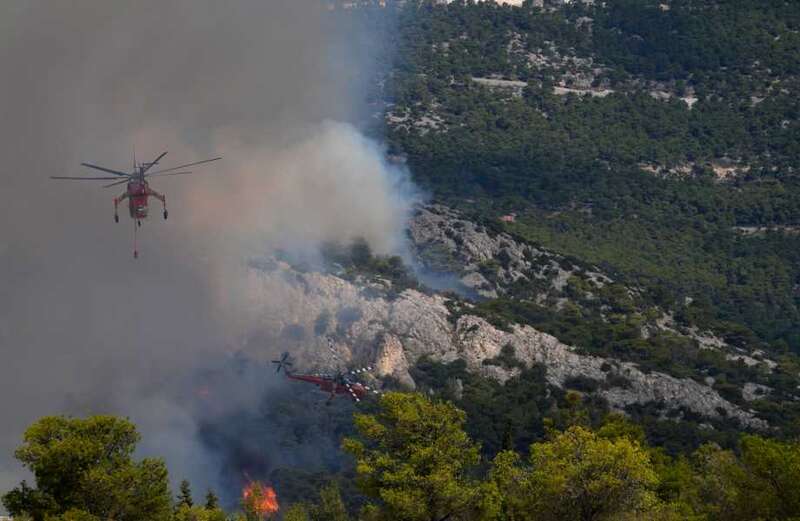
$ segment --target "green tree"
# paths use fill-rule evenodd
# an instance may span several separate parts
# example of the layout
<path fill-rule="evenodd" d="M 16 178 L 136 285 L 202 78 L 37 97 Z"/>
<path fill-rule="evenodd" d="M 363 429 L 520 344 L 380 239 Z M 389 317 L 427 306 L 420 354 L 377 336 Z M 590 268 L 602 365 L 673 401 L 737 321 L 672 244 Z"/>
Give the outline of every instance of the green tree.
<path fill-rule="evenodd" d="M 179 488 L 179 494 L 178 498 L 177 507 L 184 506 L 191 508 L 193 505 L 193 500 L 189 481 L 185 479 L 181 481 Z"/>
<path fill-rule="evenodd" d="M 604 418 L 603 423 L 597 431 L 598 437 L 614 440 L 625 437 L 643 447 L 647 444 L 644 430 L 641 426 L 634 423 L 620 413 L 610 413 Z"/>
<path fill-rule="evenodd" d="M 199 506 L 190 506 L 182 505 L 176 509 L 173 519 L 175 521 L 226 521 L 226 514 L 219 508 L 209 509 Z"/>
<path fill-rule="evenodd" d="M 344 449 L 355 457 L 360 486 L 365 494 L 381 502 L 372 509 L 371 518 L 404 521 L 438 521 L 470 515 L 475 518 L 488 517 L 497 507 L 497 494 L 491 484 L 484 484 L 472 477 L 472 473 L 479 462 L 479 446 L 470 439 L 464 431 L 465 413 L 449 403 L 435 402 L 420 394 L 388 393 L 380 398 L 380 411 L 376 414 L 355 414 L 355 424 L 360 437 L 344 439 Z"/>
<path fill-rule="evenodd" d="M 208 510 L 214 510 L 219 508 L 219 500 L 217 496 L 212 489 L 209 489 L 206 495 L 205 500 L 205 508 Z"/>
<path fill-rule="evenodd" d="M 84 419 L 77 419 L 62 417 L 45 417 L 34 423 L 25 431 L 23 444 L 14 454 L 34 475 L 37 488 L 32 488 L 24 482 L 3 497 L 3 504 L 13 516 L 28 514 L 36 521 L 44 520 L 48 516 L 70 516 L 75 519 L 89 519 L 93 516 L 100 519 L 112 519 L 116 521 L 167 520 L 171 515 L 167 469 L 160 459 L 145 459 L 139 462 L 132 461 L 132 454 L 139 437 L 134 425 L 127 420 L 109 416 L 94 416 Z"/>
<path fill-rule="evenodd" d="M 310 521 L 309 512 L 305 505 L 301 504 L 295 504 L 288 507 L 283 516 L 284 521 Z"/>
<path fill-rule="evenodd" d="M 800 481 L 800 442 L 782 442 L 752 435 L 745 435 L 741 442 L 743 463 L 750 477 L 749 481 L 752 492 L 749 497 L 754 495 L 761 497 L 761 501 L 765 506 L 764 517 L 778 519 L 796 518 L 800 513 L 800 490 L 797 485 Z"/>
<path fill-rule="evenodd" d="M 322 487 L 319 500 L 316 504 L 304 503 L 296 503 L 289 506 L 283 514 L 283 518 L 288 521 L 347 521 L 350 519 L 340 493 L 339 487 L 334 481 Z"/>
<path fill-rule="evenodd" d="M 506 518 L 511 520 L 524 519 L 553 520 L 570 519 L 586 521 L 610 519 L 652 510 L 658 504 L 654 492 L 657 480 L 648 455 L 636 442 L 624 435 L 615 439 L 605 439 L 582 427 L 575 426 L 555 436 L 551 441 L 532 444 L 528 468 L 519 467 L 517 454 L 508 452 L 500 453 L 495 460 L 491 475 L 498 488 L 504 495 L 503 509 Z"/>
<path fill-rule="evenodd" d="M 746 520 L 755 519 L 785 520 L 795 519 L 800 511 L 800 494 L 796 486 L 800 478 L 800 444 L 796 442 L 783 442 L 747 434 L 741 438 L 741 458 L 737 458 L 733 452 L 708 444 L 697 450 L 693 456 L 696 475 L 693 488 L 685 491 L 697 510 L 714 519 Z"/>
<path fill-rule="evenodd" d="M 338 487 L 335 483 L 331 483 L 322 488 L 320 492 L 320 501 L 310 509 L 310 517 L 311 521 L 348 521 L 349 517 Z"/>
<path fill-rule="evenodd" d="M 732 451 L 724 450 L 715 445 L 707 444 L 698 449 L 691 457 L 695 472 L 693 482 L 683 484 L 681 492 L 686 501 L 694 505 L 697 510 L 712 519 L 724 519 L 734 521 L 743 521 L 747 519 L 756 519 L 760 516 L 753 515 L 759 508 L 744 494 L 747 477 L 745 470 Z"/>
<path fill-rule="evenodd" d="M 48 521 L 100 521 L 99 518 L 81 510 L 73 510 L 68 511 L 61 516 L 58 516 L 54 518 L 48 518 Z"/>
<path fill-rule="evenodd" d="M 357 267 L 363 267 L 367 266 L 372 258 L 372 251 L 367 241 L 363 238 L 356 238 L 350 247 L 350 252 L 352 263 Z"/>

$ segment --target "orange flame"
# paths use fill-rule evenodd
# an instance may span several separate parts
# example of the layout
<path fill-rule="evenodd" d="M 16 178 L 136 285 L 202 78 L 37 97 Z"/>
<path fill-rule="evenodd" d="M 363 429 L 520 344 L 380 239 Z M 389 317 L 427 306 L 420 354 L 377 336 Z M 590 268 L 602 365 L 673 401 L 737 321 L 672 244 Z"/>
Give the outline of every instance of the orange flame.
<path fill-rule="evenodd" d="M 276 493 L 272 487 L 266 486 L 257 481 L 252 481 L 246 485 L 242 492 L 243 502 L 246 508 L 259 516 L 265 518 L 279 510 L 279 506 Z"/>

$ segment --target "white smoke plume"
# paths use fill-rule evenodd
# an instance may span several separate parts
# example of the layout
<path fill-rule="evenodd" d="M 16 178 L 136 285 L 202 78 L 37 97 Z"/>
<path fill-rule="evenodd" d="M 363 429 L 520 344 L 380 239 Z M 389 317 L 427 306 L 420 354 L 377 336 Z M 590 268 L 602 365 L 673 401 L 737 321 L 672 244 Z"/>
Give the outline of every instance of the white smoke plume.
<path fill-rule="evenodd" d="M 181 384 L 192 372 L 228 349 L 241 330 L 235 316 L 242 305 L 243 266 L 248 257 L 280 248 L 311 250 L 322 241 L 365 237 L 376 252 L 396 252 L 401 247 L 403 226 L 411 195 L 404 173 L 386 166 L 380 145 L 362 136 L 351 122 L 364 114 L 363 93 L 371 76 L 377 39 L 345 13 L 330 13 L 319 0 L 160 1 L 78 0 L 71 2 L 11 0 L 0 4 L 0 149 L 2 153 L 0 221 L 0 491 L 9 490 L 24 474 L 11 455 L 26 425 L 44 414 L 110 413 L 132 416 L 145 435 L 145 452 L 166 456 L 174 477 L 210 478 L 212 464 L 193 445 L 193 419 L 180 403 Z M 130 166 L 133 146 L 140 162 L 170 150 L 163 167 L 222 155 L 224 160 L 197 168 L 197 175 L 155 179 L 151 186 L 166 194 L 171 219 L 161 221 L 158 202 L 141 231 L 140 260 L 130 258 L 132 225 L 123 211 L 120 225 L 112 222 L 112 192 L 89 182 L 51 181 L 49 175 L 94 175 L 78 166 L 84 160 L 124 170 Z"/>

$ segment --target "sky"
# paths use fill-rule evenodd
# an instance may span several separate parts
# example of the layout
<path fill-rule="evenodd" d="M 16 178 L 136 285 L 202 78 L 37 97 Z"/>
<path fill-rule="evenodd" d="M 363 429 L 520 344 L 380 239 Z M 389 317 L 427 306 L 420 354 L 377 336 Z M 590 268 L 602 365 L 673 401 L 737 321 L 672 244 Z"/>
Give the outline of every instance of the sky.
<path fill-rule="evenodd" d="M 376 252 L 393 252 L 401 248 L 403 223 L 412 197 L 405 174 L 386 165 L 382 145 L 364 137 L 352 123 L 369 111 L 362 101 L 365 86 L 374 71 L 373 43 L 381 36 L 357 29 L 330 14 L 318 0 L 162 1 L 79 0 L 69 1 L 9 0 L 0 4 L 0 148 L 2 152 L 0 230 L 0 491 L 7 490 L 26 475 L 12 456 L 26 426 L 43 415 L 109 413 L 132 417 L 144 435 L 144 451 L 165 454 L 172 472 L 201 476 L 213 462 L 198 457 L 191 437 L 195 421 L 181 403 L 179 383 L 210 361 L 236 351 L 251 325 L 242 320 L 246 259 L 280 249 L 312 250 L 323 241 L 365 237 Z M 223 155 L 223 160 L 194 169 L 196 175 L 155 179 L 151 186 L 166 195 L 170 220 L 162 221 L 158 201 L 139 233 L 140 259 L 131 256 L 133 224 L 123 210 L 119 224 L 114 224 L 112 197 L 123 192 L 120 188 L 102 189 L 96 181 L 50 181 L 49 176 L 94 175 L 79 163 L 90 162 L 124 170 L 132 167 L 134 149 L 139 162 L 169 150 L 162 167 Z"/>

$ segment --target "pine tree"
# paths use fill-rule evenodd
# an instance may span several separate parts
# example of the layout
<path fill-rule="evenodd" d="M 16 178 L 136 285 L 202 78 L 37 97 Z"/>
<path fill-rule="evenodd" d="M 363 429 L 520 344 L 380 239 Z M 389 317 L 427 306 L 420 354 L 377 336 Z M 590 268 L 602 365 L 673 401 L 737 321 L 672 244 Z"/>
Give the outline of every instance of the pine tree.
<path fill-rule="evenodd" d="M 24 483 L 2 496 L 3 507 L 16 519 L 109 519 L 111 511 L 117 521 L 145 520 L 150 521 L 168 521 L 172 519 L 168 472 L 163 460 L 148 458 L 136 462 L 132 457 L 140 437 L 134 425 L 128 420 L 111 416 L 92 416 L 84 419 L 53 416 L 40 419 L 26 430 L 23 443 L 14 454 L 31 472 L 35 478 L 34 487 Z"/>
<path fill-rule="evenodd" d="M 193 501 L 191 493 L 190 485 L 189 481 L 185 479 L 181 481 L 180 488 L 180 494 L 179 492 L 177 507 L 185 506 L 189 508 L 193 507 Z"/>
<path fill-rule="evenodd" d="M 381 500 L 380 519 L 402 519 L 408 521 L 427 521 L 433 519 L 466 519 L 477 511 L 489 519 L 499 506 L 499 495 L 493 492 L 493 484 L 485 484 L 474 478 L 475 471 L 480 462 L 479 446 L 464 432 L 465 413 L 448 402 L 435 402 L 420 393 L 407 394 L 391 392 L 381 396 L 377 414 L 356 414 L 354 418 L 358 436 L 344 439 L 343 449 L 356 458 L 360 489 L 371 497 Z M 337 490 L 333 487 L 324 498 L 329 505 L 335 504 Z"/>
<path fill-rule="evenodd" d="M 219 500 L 213 490 L 209 489 L 206 495 L 205 509 L 210 510 L 214 510 L 219 508 Z"/>

